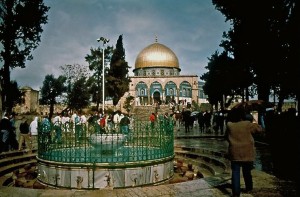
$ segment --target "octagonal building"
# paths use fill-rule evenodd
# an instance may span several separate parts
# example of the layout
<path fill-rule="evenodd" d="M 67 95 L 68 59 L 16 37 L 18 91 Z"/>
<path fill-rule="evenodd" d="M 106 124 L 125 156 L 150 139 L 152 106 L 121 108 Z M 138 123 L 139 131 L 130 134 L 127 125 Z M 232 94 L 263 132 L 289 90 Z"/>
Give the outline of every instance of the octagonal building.
<path fill-rule="evenodd" d="M 198 103 L 200 94 L 199 89 L 198 75 L 180 75 L 181 70 L 179 61 L 177 55 L 168 47 L 160 43 L 159 44 L 156 38 L 155 42 L 147 46 L 138 53 L 135 63 L 135 66 L 133 70 L 134 76 L 130 77 L 131 81 L 129 88 L 129 94 L 135 97 L 135 105 L 153 105 L 154 103 L 165 104 L 172 102 L 183 104 L 185 105 L 194 101 Z"/>

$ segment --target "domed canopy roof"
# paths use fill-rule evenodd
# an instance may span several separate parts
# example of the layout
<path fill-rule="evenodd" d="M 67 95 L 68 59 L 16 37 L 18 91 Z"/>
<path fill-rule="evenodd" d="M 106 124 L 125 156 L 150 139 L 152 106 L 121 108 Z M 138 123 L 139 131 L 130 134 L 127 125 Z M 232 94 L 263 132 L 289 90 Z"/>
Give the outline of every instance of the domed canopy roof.
<path fill-rule="evenodd" d="M 169 48 L 162 44 L 156 42 L 152 44 L 143 49 L 138 55 L 135 62 L 135 69 L 143 68 L 158 67 L 179 68 L 179 64 L 178 59 L 174 52 Z"/>

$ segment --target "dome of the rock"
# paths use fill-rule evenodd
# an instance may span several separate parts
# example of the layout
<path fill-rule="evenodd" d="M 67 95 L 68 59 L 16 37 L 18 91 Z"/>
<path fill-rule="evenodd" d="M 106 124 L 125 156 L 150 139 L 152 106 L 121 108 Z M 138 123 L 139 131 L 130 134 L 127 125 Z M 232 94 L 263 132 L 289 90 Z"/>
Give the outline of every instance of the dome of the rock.
<path fill-rule="evenodd" d="M 179 62 L 177 57 L 175 53 L 169 48 L 162 44 L 156 42 L 144 48 L 138 55 L 135 62 L 135 69 L 146 68 L 160 67 L 160 68 L 164 67 L 169 68 L 179 68 Z"/>

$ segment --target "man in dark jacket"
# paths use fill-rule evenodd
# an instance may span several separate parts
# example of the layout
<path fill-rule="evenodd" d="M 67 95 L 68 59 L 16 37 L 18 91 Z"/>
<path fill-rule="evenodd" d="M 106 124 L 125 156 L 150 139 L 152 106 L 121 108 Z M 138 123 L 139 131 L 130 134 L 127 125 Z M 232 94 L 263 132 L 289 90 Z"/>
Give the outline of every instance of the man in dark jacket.
<path fill-rule="evenodd" d="M 187 109 L 185 111 L 184 107 L 182 110 L 182 119 L 184 123 L 185 127 L 185 131 L 187 134 L 190 130 L 190 125 L 192 120 L 193 120 L 191 116 L 191 111 Z"/>
<path fill-rule="evenodd" d="M 6 113 L 0 122 L 0 153 L 5 151 L 9 151 L 10 132 L 13 132 L 13 128 L 10 121 L 8 117 L 8 113 L 7 115 Z"/>
<path fill-rule="evenodd" d="M 124 134 L 128 134 L 129 132 L 129 128 L 130 120 L 127 114 L 124 114 L 124 117 L 120 120 L 120 124 L 121 132 Z"/>
<path fill-rule="evenodd" d="M 31 142 L 30 138 L 29 125 L 26 118 L 22 118 L 25 120 L 20 124 L 19 131 L 20 129 L 19 147 L 19 150 L 21 150 L 23 146 L 23 144 L 24 142 L 26 146 L 25 149 L 28 148 L 29 148 L 30 151 L 31 149 L 31 145 L 30 141 Z"/>
<path fill-rule="evenodd" d="M 241 191 L 240 184 L 240 172 L 242 167 L 243 178 L 245 183 L 245 190 L 250 192 L 253 188 L 253 184 L 251 170 L 253 169 L 253 165 L 255 158 L 255 145 L 253 135 L 255 133 L 263 132 L 263 128 L 259 125 L 257 123 L 246 120 L 246 114 L 244 110 L 239 108 L 231 110 L 228 116 L 228 120 L 226 132 L 225 136 L 229 144 L 228 149 L 228 155 L 231 162 L 232 177 L 231 181 L 232 185 L 232 192 L 233 196 L 240 196 Z"/>

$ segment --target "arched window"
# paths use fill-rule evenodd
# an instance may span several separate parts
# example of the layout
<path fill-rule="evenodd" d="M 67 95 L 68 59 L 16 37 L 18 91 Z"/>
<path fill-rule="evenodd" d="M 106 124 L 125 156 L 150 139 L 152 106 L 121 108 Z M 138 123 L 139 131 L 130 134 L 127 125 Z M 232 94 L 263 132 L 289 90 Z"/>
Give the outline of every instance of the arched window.
<path fill-rule="evenodd" d="M 147 95 L 147 89 L 148 89 L 147 85 L 143 82 L 142 81 L 140 82 L 136 85 L 136 93 L 138 94 L 135 94 L 139 96 L 143 96 Z"/>

